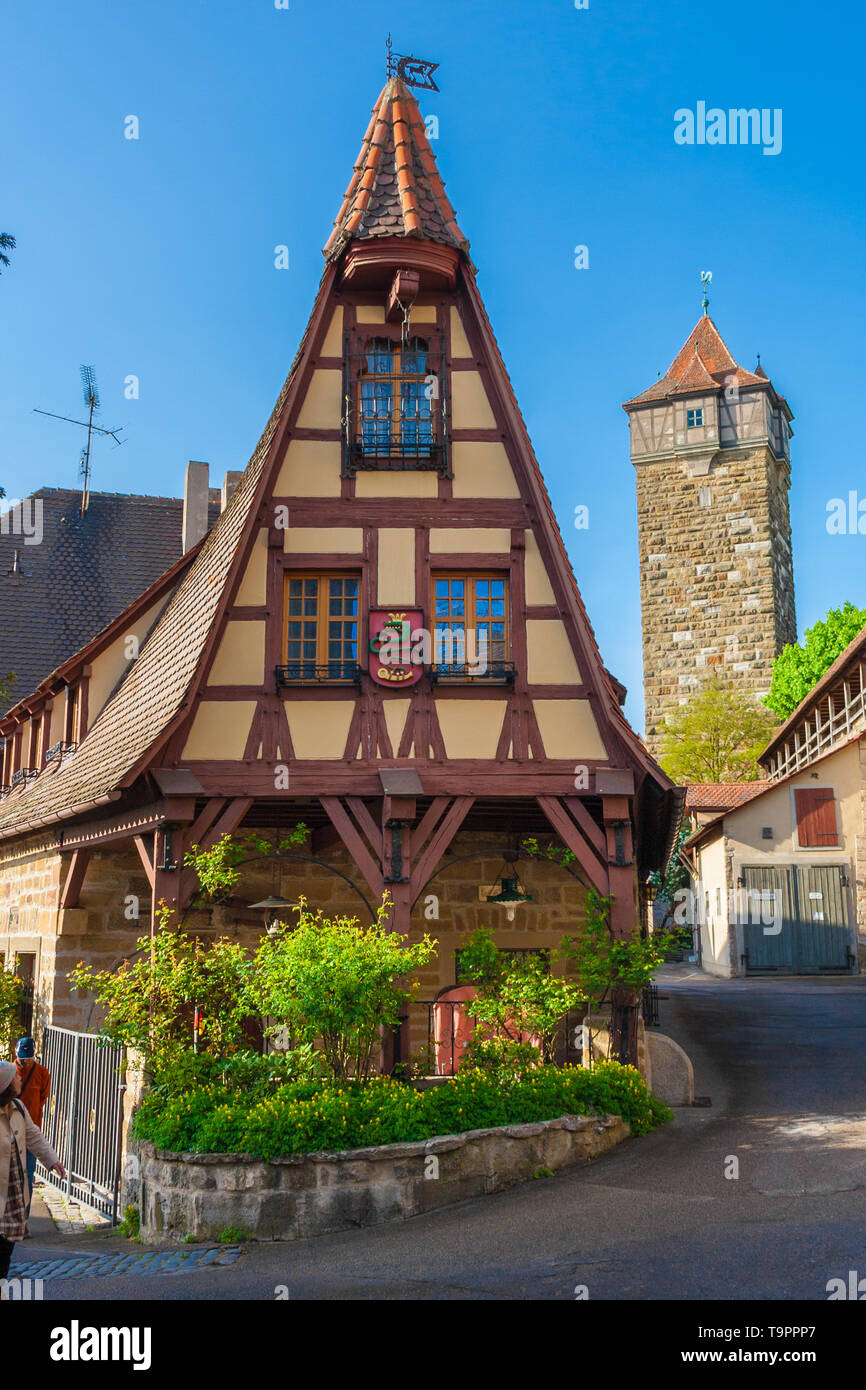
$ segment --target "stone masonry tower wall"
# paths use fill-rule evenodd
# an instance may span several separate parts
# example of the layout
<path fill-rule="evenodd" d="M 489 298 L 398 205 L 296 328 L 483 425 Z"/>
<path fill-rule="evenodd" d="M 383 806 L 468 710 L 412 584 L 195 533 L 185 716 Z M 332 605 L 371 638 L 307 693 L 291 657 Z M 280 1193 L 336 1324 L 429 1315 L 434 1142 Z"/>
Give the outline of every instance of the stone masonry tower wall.
<path fill-rule="evenodd" d="M 796 635 L 790 519 L 788 509 L 790 410 L 761 370 L 751 374 L 736 366 L 709 316 L 703 317 L 664 379 L 625 406 L 631 425 L 631 458 L 636 468 L 647 745 L 658 754 L 665 717 L 714 674 L 759 698 L 769 689 L 774 658 Z"/>

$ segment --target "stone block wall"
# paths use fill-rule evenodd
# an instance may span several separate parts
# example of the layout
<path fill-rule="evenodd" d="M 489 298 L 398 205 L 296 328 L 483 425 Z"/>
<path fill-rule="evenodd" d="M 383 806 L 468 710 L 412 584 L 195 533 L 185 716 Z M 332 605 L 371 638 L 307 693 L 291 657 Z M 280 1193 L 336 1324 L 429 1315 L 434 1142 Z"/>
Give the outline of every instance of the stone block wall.
<path fill-rule="evenodd" d="M 741 690 L 762 694 L 769 689 L 774 658 L 785 644 L 796 640 L 791 540 L 788 504 L 789 464 L 776 462 L 766 446 L 751 450 L 731 449 L 716 453 L 708 473 L 692 476 L 687 461 L 676 456 L 636 466 L 647 744 L 657 754 L 665 715 L 683 702 L 713 672 Z"/>
<path fill-rule="evenodd" d="M 190 1235 L 196 1240 L 214 1240 L 230 1226 L 257 1240 L 291 1240 L 406 1219 L 454 1203 L 496 1192 L 539 1176 L 594 1159 L 630 1135 L 630 1126 L 618 1116 L 592 1117 L 567 1116 L 548 1121 L 441 1136 L 424 1141 L 340 1152 L 289 1156 L 266 1163 L 246 1155 L 173 1154 L 141 1142 L 137 1154 L 142 1238 L 149 1243 L 169 1243 Z"/>

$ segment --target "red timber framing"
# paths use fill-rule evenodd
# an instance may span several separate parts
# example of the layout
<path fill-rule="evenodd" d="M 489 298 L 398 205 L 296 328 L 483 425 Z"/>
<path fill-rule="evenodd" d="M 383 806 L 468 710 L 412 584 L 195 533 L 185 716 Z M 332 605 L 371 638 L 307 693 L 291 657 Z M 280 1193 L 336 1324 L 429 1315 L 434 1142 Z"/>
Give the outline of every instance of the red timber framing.
<path fill-rule="evenodd" d="M 196 890 L 195 876 L 182 862 L 191 845 L 212 846 L 254 810 L 259 825 L 275 807 L 282 825 L 296 803 L 320 805 L 327 824 L 315 827 L 315 847 L 341 842 L 376 902 L 388 891 L 393 928 L 408 932 L 411 909 L 467 819 L 478 829 L 484 805 L 529 804 L 573 853 L 585 883 L 612 899 L 612 928 L 619 937 L 635 931 L 637 874 L 662 866 L 673 802 L 672 787 L 626 722 L 595 642 L 532 447 L 482 302 L 465 242 L 446 218 L 441 244 L 412 233 L 363 237 L 361 212 L 353 206 L 335 240 L 295 362 L 248 468 L 223 516 L 189 565 L 139 658 L 135 680 L 123 679 L 65 767 L 31 779 L 42 821 L 26 819 L 30 786 L 0 802 L 0 833 L 18 835 L 116 798 L 118 815 L 61 831 L 61 845 L 73 855 L 63 893 L 67 907 L 78 900 L 90 851 L 120 839 L 136 849 L 151 887 L 154 918 L 160 901 L 182 912 Z M 348 470 L 343 455 L 325 496 L 290 494 L 289 446 L 303 440 L 344 448 L 345 366 L 336 343 L 380 336 L 382 316 L 394 312 L 395 273 L 418 272 L 409 331 L 442 344 L 448 421 L 461 398 L 482 392 L 465 374 L 476 373 L 487 399 L 479 428 L 450 428 L 447 476 L 427 470 L 426 496 L 389 496 L 382 482 L 407 470 Z M 422 614 L 429 630 L 435 574 L 475 572 L 507 579 L 510 641 L 507 681 L 470 684 L 435 679 L 431 671 L 399 692 L 378 684 L 367 668 L 368 617 L 373 608 L 399 604 Z M 358 576 L 358 677 L 339 685 L 299 684 L 277 689 L 275 669 L 285 664 L 283 603 L 286 571 Z M 264 627 L 264 664 L 247 667 L 257 683 L 221 685 L 213 664 L 230 624 Z M 545 750 L 543 701 L 581 701 L 583 708 L 557 744 L 575 755 L 553 758 Z M 533 677 L 527 620 L 561 622 L 571 657 L 559 663 L 559 627 Z M 474 755 L 473 735 L 456 738 L 453 726 L 482 729 L 478 700 L 499 720 L 482 756 L 448 756 L 449 743 Z M 496 466 L 478 469 L 479 487 L 515 495 L 466 497 L 477 476 L 457 455 L 475 444 L 486 461 L 494 444 L 503 449 L 511 479 L 498 452 Z M 303 745 L 312 701 L 322 710 L 321 727 L 341 730 L 323 758 L 321 737 Z M 194 760 L 184 752 L 203 702 L 217 734 L 202 734 Z M 235 754 L 223 752 L 219 702 L 234 703 Z M 38 786 L 76 789 L 81 768 L 89 772 L 79 799 L 57 803 Z M 20 728 L 8 723 L 7 772 L 21 766 Z M 398 104 L 409 112 L 412 132 L 424 129 L 416 101 L 401 85 Z M 318 530 L 321 553 L 306 552 L 285 533 Z M 81 681 L 96 652 L 64 669 L 64 679 Z M 551 587 L 537 587 L 545 601 L 527 604 L 539 564 Z M 429 148 L 423 158 L 438 204 L 440 184 Z M 265 552 L 253 586 L 245 584 L 257 546 Z M 352 700 L 353 710 L 327 710 L 328 702 Z M 384 532 L 407 532 L 387 550 Z M 314 465 L 297 487 L 316 483 Z M 574 782 L 577 761 L 585 768 L 585 781 Z M 135 734 L 110 742 L 111 729 Z M 172 665 L 179 648 L 190 660 Z M 377 477 L 383 495 L 369 495 Z"/>

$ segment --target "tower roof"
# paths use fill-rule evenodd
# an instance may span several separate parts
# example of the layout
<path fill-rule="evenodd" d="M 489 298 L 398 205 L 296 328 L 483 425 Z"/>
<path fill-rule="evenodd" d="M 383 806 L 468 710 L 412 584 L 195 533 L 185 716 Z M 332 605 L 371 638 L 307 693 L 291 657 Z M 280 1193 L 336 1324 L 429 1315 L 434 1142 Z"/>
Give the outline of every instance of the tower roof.
<path fill-rule="evenodd" d="M 469 243 L 459 227 L 437 166 L 417 102 L 401 78 L 389 78 L 375 105 L 351 179 L 323 255 L 330 261 L 338 257 L 350 241 L 402 236 L 446 244 L 467 252 Z"/>
<path fill-rule="evenodd" d="M 751 373 L 738 365 L 725 344 L 713 320 L 708 314 L 703 314 L 664 376 L 649 388 L 625 403 L 626 407 L 662 399 L 673 395 L 732 386 L 760 385 L 768 382 L 765 372 Z"/>

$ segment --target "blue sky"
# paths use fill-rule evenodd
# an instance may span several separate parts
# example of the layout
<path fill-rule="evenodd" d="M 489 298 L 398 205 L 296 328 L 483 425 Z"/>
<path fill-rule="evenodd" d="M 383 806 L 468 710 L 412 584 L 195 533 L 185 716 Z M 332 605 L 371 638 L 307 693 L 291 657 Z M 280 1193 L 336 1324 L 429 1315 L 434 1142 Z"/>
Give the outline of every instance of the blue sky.
<path fill-rule="evenodd" d="M 699 270 L 712 269 L 711 312 L 736 359 L 751 369 L 757 356 L 794 409 L 792 516 L 800 630 L 847 598 L 865 603 L 866 535 L 828 536 L 826 502 L 855 489 L 866 500 L 861 430 L 864 284 L 861 78 L 862 9 L 849 2 L 827 11 L 773 0 L 708 7 L 595 0 L 578 12 L 572 0 L 400 0 L 399 4 L 255 0 L 151 0 L 145 5 L 46 0 L 8 8 L 2 22 L 0 229 L 18 237 L 12 268 L 0 276 L 0 483 L 13 498 L 41 486 L 75 486 L 81 439 L 73 427 L 32 414 L 33 407 L 80 415 L 79 363 L 95 363 L 105 426 L 125 426 L 124 447 L 96 446 L 93 488 L 180 496 L 186 459 L 209 460 L 213 479 L 246 463 L 294 355 L 323 266 L 321 254 L 383 77 L 385 35 L 392 30 L 395 49 L 440 61 L 440 94 L 421 94 L 421 112 L 439 117 L 438 161 L 479 270 L 479 282 L 533 439 L 606 663 L 629 688 L 628 715 L 642 729 L 640 618 L 634 482 L 622 403 L 665 370 L 700 314 Z M 673 112 L 697 104 L 783 109 L 783 150 L 773 158 L 754 146 L 677 146 Z M 577 504 L 590 506 L 589 531 L 572 527 Z M 140 119 L 140 140 L 123 139 L 124 117 Z M 140 377 L 140 400 L 123 399 L 128 374 Z M 290 247 L 290 269 L 273 268 L 277 244 Z M 575 245 L 589 246 L 589 269 L 574 269 Z"/>

